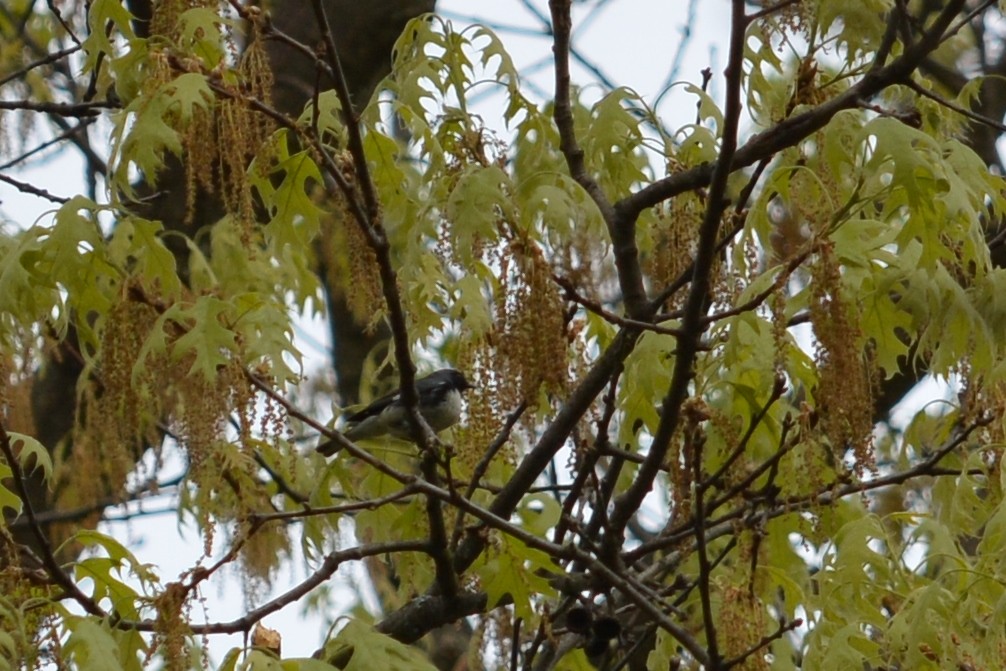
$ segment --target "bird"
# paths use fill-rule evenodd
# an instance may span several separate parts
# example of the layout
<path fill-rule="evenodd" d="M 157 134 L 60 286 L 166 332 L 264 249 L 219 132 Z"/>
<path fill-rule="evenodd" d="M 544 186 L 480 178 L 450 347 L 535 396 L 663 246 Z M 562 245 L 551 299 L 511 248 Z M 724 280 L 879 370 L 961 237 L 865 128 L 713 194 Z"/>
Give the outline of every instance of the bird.
<path fill-rule="evenodd" d="M 473 387 L 460 371 L 446 367 L 414 381 L 419 400 L 418 407 L 423 418 L 434 432 L 441 432 L 460 421 L 462 393 Z M 400 389 L 377 399 L 361 410 L 347 417 L 348 428 L 342 433 L 348 440 L 355 441 L 389 435 L 393 437 L 414 442 L 414 433 L 400 392 Z M 335 441 L 327 441 L 317 446 L 316 451 L 325 456 L 331 456 L 341 448 Z"/>

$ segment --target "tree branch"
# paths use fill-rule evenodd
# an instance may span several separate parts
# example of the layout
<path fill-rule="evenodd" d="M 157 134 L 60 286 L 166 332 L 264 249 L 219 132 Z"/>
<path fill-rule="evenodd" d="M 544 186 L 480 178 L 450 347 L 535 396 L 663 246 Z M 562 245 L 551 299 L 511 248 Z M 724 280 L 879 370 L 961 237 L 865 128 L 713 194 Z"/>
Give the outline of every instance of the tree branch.
<path fill-rule="evenodd" d="M 840 111 L 857 107 L 862 100 L 869 99 L 890 85 L 906 81 L 915 68 L 945 39 L 945 31 L 964 5 L 966 0 L 950 0 L 917 43 L 907 47 L 901 56 L 886 66 L 870 71 L 859 81 L 844 92 L 812 109 L 783 120 L 768 130 L 756 135 L 737 150 L 732 164 L 735 169 L 742 168 L 774 155 L 784 149 L 795 145 L 824 126 Z M 634 221 L 640 212 L 674 196 L 709 184 L 713 174 L 713 165 L 706 163 L 655 182 L 614 204 L 621 221 Z"/>
<path fill-rule="evenodd" d="M 554 116 L 560 139 L 560 149 L 564 156 L 572 177 L 581 185 L 598 207 L 605 222 L 612 242 L 616 267 L 623 299 L 629 316 L 640 320 L 645 315 L 647 302 L 634 234 L 635 227 L 619 217 L 616 211 L 596 180 L 589 175 L 584 160 L 584 153 L 576 139 L 570 94 L 569 54 L 572 25 L 570 12 L 571 0 L 550 0 L 549 5 L 552 17 L 554 41 L 553 45 L 556 79 Z"/>

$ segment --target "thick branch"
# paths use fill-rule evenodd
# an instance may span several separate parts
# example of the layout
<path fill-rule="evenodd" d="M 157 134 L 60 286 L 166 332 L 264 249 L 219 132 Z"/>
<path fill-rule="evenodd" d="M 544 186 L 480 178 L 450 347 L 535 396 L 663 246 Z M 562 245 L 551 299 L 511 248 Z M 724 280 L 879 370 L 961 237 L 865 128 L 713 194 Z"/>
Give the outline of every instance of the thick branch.
<path fill-rule="evenodd" d="M 560 139 L 560 149 L 565 157 L 572 176 L 591 197 L 599 209 L 608 229 L 612 241 L 615 263 L 626 311 L 633 318 L 640 319 L 646 312 L 646 297 L 635 238 L 635 225 L 619 218 L 618 214 L 596 180 L 589 175 L 584 160 L 584 153 L 576 140 L 570 93 L 569 55 L 571 29 L 570 0 L 550 0 L 549 4 L 552 16 L 553 27 L 556 82 L 554 116 Z"/>

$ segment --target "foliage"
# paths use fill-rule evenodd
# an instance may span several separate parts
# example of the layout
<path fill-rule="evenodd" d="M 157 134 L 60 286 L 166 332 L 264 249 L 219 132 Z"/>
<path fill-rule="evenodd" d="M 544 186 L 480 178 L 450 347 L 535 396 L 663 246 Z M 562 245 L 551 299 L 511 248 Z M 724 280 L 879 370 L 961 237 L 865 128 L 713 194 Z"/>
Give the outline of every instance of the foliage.
<path fill-rule="evenodd" d="M 332 46 L 316 52 L 318 77 L 335 83 L 292 116 L 272 100 L 273 80 L 262 42 L 284 36 L 250 4 L 159 2 L 144 35 L 120 3 L 96 1 L 64 25 L 46 8 L 27 8 L 29 40 L 55 51 L 72 29 L 86 35 L 76 48 L 92 90 L 70 114 L 105 115 L 109 155 L 103 194 L 59 201 L 51 216 L 0 238 L 0 334 L 6 415 L 0 429 L 0 508 L 5 512 L 0 664 L 122 669 L 200 666 L 204 639 L 251 629 L 267 615 L 295 604 L 337 619 L 322 586 L 344 564 L 366 565 L 383 610 L 374 626 L 361 617 L 340 621 L 319 656 L 342 669 L 432 669 L 413 643 L 439 626 L 479 616 L 469 651 L 471 667 L 578 668 L 998 668 L 1006 640 L 1000 560 L 1005 537 L 1002 477 L 1006 275 L 994 259 L 1004 186 L 963 133 L 973 90 L 951 101 L 923 64 L 976 49 L 953 1 L 936 13 L 902 3 L 783 3 L 754 12 L 736 0 L 722 102 L 694 83 L 673 92 L 699 109 L 696 122 L 671 129 L 642 96 L 617 86 L 595 100 L 569 84 L 569 2 L 553 1 L 556 96 L 543 105 L 532 101 L 500 37 L 483 25 L 461 29 L 433 15 L 411 21 L 395 47 L 392 71 L 368 104 L 354 110 Z M 392 347 L 370 363 L 413 385 L 416 361 L 448 360 L 474 380 L 464 424 L 436 441 L 348 443 L 309 399 L 293 321 L 341 296 L 364 329 L 387 324 Z M 137 480 L 156 482 L 166 455 L 178 451 L 188 464 L 177 498 L 178 518 L 196 523 L 205 544 L 201 562 L 172 583 L 94 526 L 103 508 L 130 496 Z M 55 349 L 79 359 L 74 429 L 62 444 L 43 445 L 14 410 L 56 361 Z M 917 410 L 905 430 L 889 426 L 880 400 L 893 380 L 920 370 L 960 385 L 956 399 Z M 233 622 L 202 622 L 200 596 L 232 564 L 246 576 L 248 612 Z M 140 202 L 176 161 L 186 169 L 183 227 L 141 215 Z M 252 647 L 225 656 L 227 668 L 322 668 L 323 662 Z M 57 92 L 35 66 L 16 77 L 24 117 Z M 474 90 L 492 80 L 506 110 L 497 128 L 472 111 Z M 309 575 L 290 592 L 264 601 L 257 595 L 299 555 Z M 335 440 L 343 448 L 330 462 L 297 446 L 295 432 Z M 95 514 L 81 524 L 51 524 L 42 513 L 90 507 Z M 220 204 L 208 222 L 202 197 Z"/>

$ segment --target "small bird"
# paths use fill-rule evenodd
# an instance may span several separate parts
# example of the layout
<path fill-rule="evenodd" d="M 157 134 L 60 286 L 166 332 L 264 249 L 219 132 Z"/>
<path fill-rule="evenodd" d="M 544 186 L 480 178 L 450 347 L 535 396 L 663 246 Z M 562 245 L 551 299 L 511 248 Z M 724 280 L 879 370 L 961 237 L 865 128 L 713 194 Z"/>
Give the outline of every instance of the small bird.
<path fill-rule="evenodd" d="M 416 381 L 415 385 L 419 400 L 419 412 L 434 432 L 439 432 L 457 423 L 462 410 L 461 393 L 473 387 L 459 370 L 451 369 L 441 369 Z M 372 402 L 367 407 L 347 417 L 348 429 L 343 433 L 347 439 L 354 441 L 388 435 L 405 440 L 414 441 L 412 428 L 400 391 L 397 390 Z M 339 445 L 334 441 L 326 441 L 317 447 L 316 451 L 326 456 L 330 456 L 339 450 Z"/>

